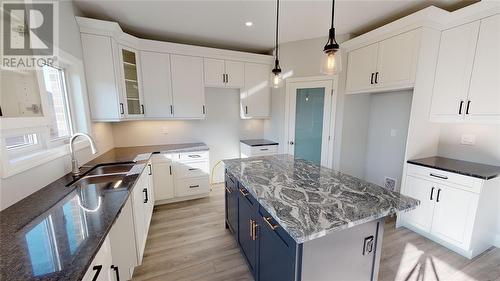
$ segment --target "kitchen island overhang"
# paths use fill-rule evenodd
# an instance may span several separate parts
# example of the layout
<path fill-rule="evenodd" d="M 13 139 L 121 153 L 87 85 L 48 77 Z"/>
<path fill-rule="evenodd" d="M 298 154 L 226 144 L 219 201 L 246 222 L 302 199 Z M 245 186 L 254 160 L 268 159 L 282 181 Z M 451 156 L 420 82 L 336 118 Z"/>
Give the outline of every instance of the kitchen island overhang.
<path fill-rule="evenodd" d="M 259 281 L 272 280 L 376 280 L 380 255 L 385 217 L 398 212 L 410 210 L 418 206 L 419 201 L 351 176 L 287 155 L 275 155 L 242 159 L 224 160 L 226 171 L 226 227 L 232 231 L 255 279 Z"/>

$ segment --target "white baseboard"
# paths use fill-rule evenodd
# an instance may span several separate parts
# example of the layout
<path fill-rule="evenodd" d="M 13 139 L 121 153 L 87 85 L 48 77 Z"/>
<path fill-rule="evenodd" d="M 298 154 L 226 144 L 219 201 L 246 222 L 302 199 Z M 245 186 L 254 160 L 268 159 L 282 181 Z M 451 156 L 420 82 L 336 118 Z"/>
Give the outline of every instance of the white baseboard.
<path fill-rule="evenodd" d="M 496 234 L 495 239 L 494 237 L 493 245 L 498 248 L 500 248 L 500 234 Z"/>

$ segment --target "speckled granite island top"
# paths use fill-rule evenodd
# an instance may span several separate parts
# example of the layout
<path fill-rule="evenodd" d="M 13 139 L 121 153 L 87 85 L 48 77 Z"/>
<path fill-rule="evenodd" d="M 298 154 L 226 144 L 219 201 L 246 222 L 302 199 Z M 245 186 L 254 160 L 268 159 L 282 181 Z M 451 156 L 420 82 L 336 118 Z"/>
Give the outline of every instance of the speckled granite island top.
<path fill-rule="evenodd" d="M 96 165 L 106 163 L 126 162 L 133 161 L 139 155 L 143 156 L 140 161 L 136 161 L 134 166 L 128 174 L 122 178 L 120 184 L 110 185 L 96 184 L 92 187 L 88 186 L 83 188 L 79 185 L 71 187 L 66 186 L 74 180 L 71 174 L 67 174 L 20 201 L 0 212 L 0 280 L 10 281 L 17 280 L 80 280 L 84 275 L 126 202 L 135 183 L 152 153 L 175 153 L 208 150 L 207 146 L 201 142 L 192 144 L 180 144 L 116 148 L 105 153 L 84 165 L 81 172 L 85 172 Z"/>
<path fill-rule="evenodd" d="M 257 200 L 290 235 L 298 243 L 303 243 L 326 235 L 330 233 L 348 228 L 390 215 L 398 212 L 412 209 L 419 205 L 419 201 L 351 176 L 299 159 L 295 159 L 289 155 L 275 155 L 240 159 L 223 160 L 225 167 Z"/>

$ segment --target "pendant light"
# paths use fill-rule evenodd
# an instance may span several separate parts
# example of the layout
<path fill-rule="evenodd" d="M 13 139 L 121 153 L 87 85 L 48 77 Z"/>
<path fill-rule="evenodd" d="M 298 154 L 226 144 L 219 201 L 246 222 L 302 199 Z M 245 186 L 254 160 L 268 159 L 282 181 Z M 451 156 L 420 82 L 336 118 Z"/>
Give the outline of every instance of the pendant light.
<path fill-rule="evenodd" d="M 329 30 L 329 37 L 327 42 L 323 50 L 326 56 L 325 61 L 323 67 L 323 72 L 327 74 L 333 74 L 339 72 L 341 67 L 339 54 L 336 53 L 339 49 L 339 45 L 335 39 L 334 16 L 335 0 L 332 0 L 331 28 Z"/>
<path fill-rule="evenodd" d="M 276 28 L 275 55 L 275 62 L 274 67 L 272 70 L 272 84 L 274 88 L 278 88 L 282 85 L 281 81 L 282 80 L 281 73 L 281 69 L 279 63 L 279 57 L 278 38 L 278 34 L 279 28 L 278 30 L 279 24 L 279 0 L 277 0 L 277 4 L 276 23 Z"/>

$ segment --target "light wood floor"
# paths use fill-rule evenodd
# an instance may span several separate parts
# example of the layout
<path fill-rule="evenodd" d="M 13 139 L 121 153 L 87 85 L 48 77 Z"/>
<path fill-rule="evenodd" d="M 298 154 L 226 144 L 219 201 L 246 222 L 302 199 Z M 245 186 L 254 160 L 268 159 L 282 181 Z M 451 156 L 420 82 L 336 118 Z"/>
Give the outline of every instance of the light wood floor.
<path fill-rule="evenodd" d="M 142 265 L 135 269 L 134 280 L 195 281 L 253 280 L 234 240 L 224 226 L 224 195 L 222 186 L 217 186 L 208 198 L 159 206 L 155 207 Z M 500 249 L 491 249 L 473 260 L 466 259 L 435 243 L 404 228 L 395 229 L 393 220 L 389 220 L 386 224 L 380 269 L 379 280 L 416 280 L 446 280 L 455 281 L 476 280 L 485 281 L 489 280 L 500 281 Z"/>

